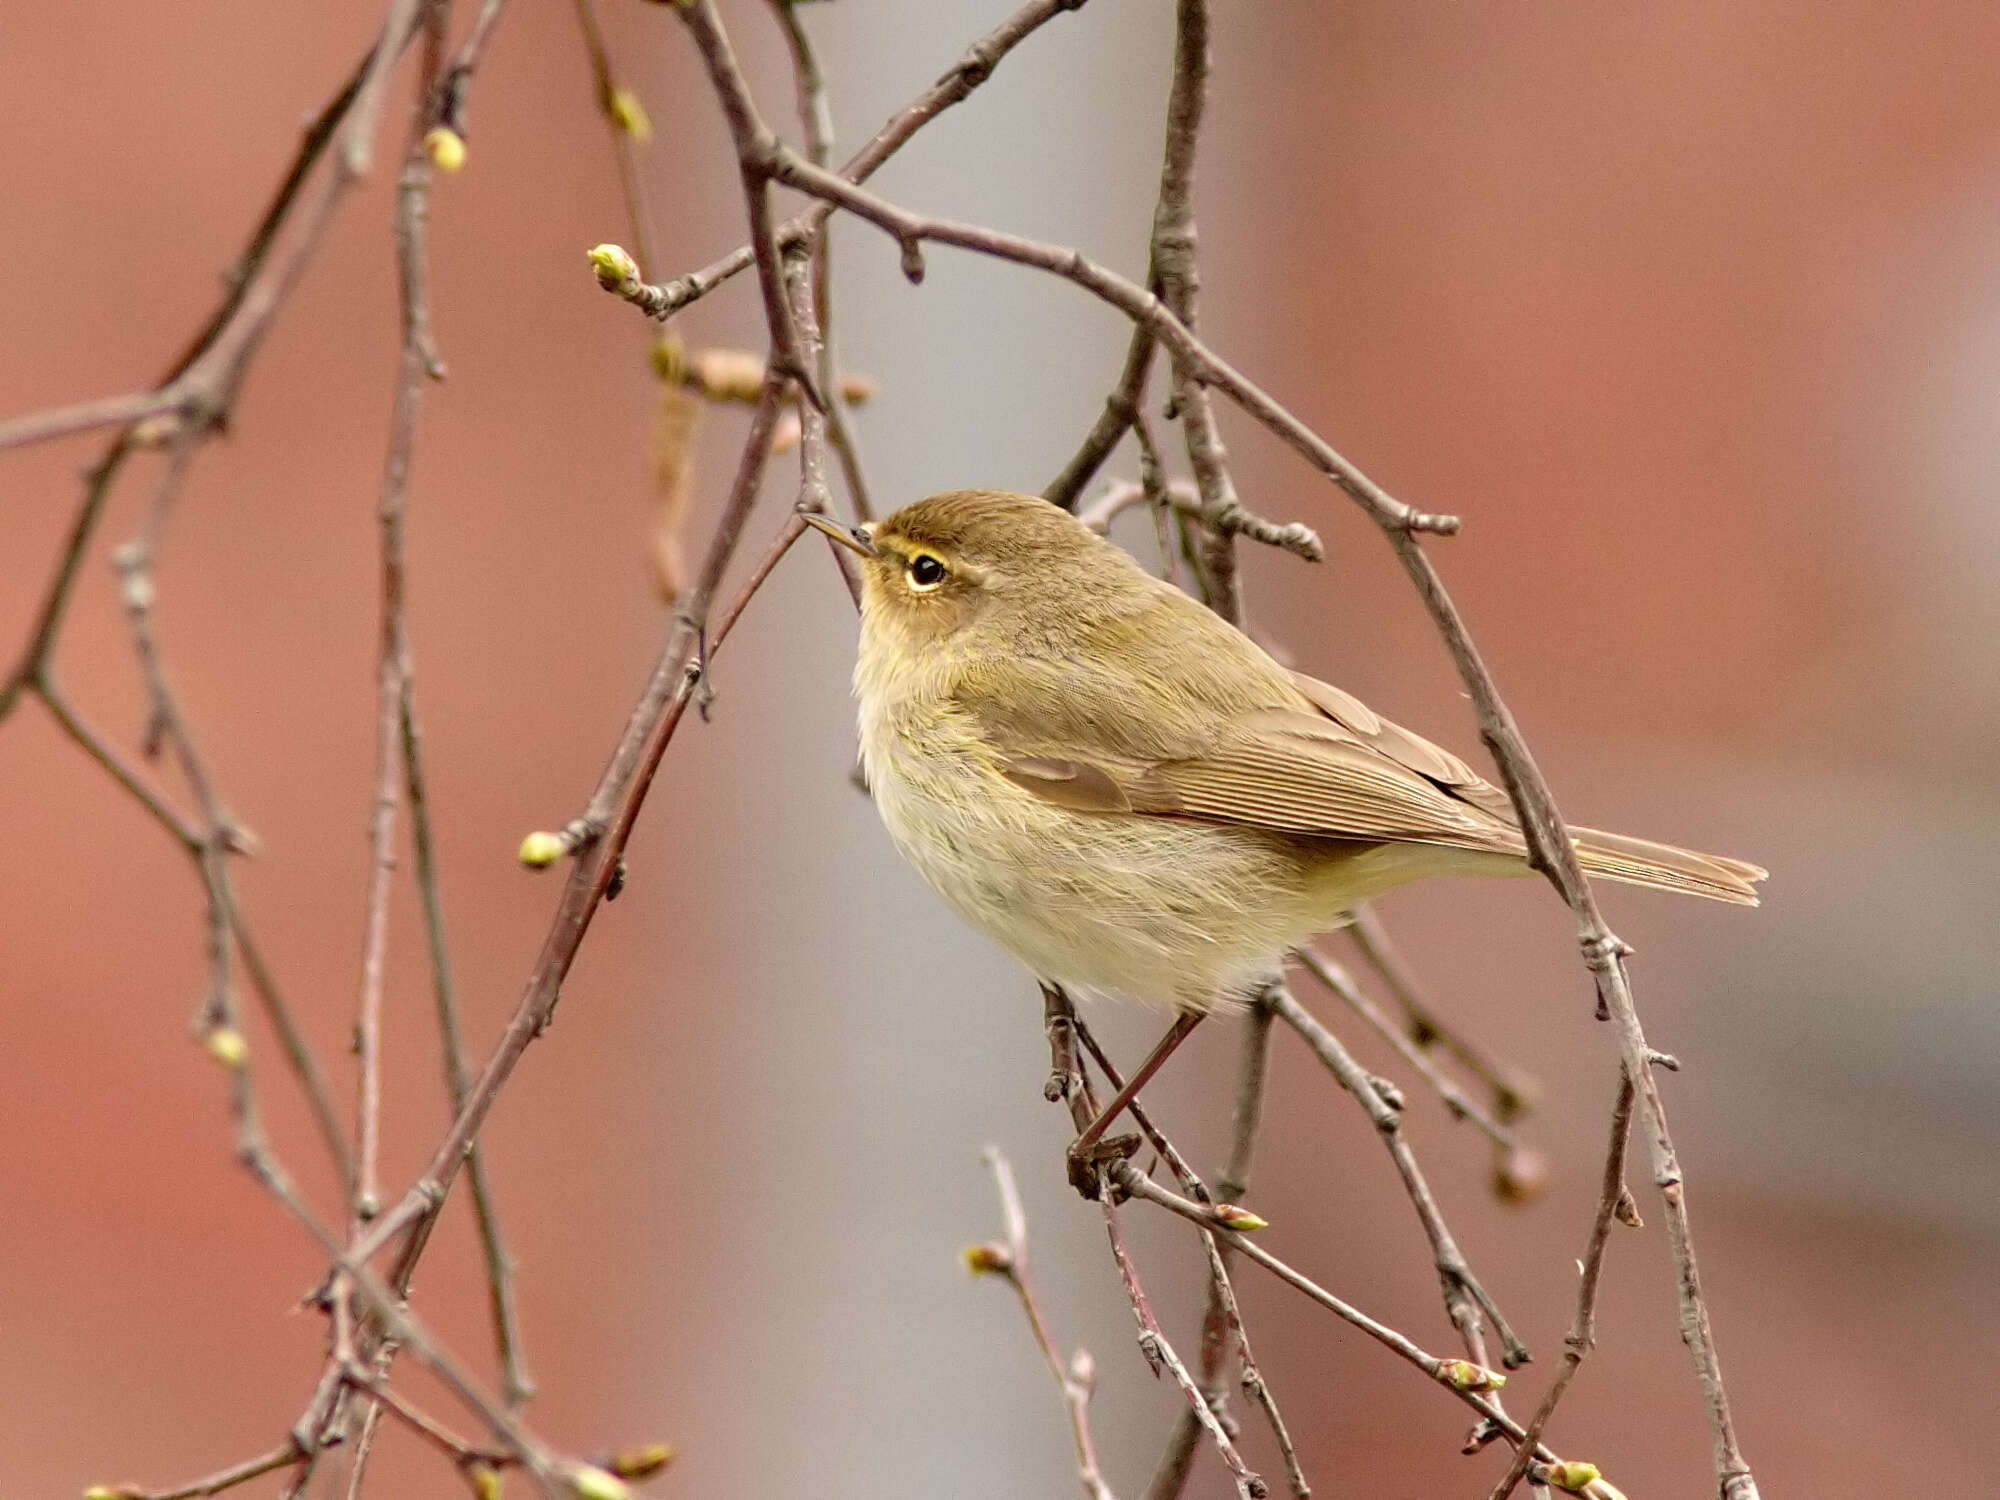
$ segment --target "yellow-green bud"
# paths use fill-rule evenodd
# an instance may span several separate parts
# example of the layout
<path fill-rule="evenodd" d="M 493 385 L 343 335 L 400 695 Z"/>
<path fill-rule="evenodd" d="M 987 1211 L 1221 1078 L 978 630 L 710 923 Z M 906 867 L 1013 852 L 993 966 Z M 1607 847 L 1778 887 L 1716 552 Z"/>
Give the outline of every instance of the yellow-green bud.
<path fill-rule="evenodd" d="M 520 863 L 527 868 L 536 869 L 546 868 L 562 857 L 566 850 L 561 839 L 556 833 L 538 830 L 526 835 L 519 846 L 517 857 Z"/>
<path fill-rule="evenodd" d="M 641 145 L 650 141 L 653 131 L 648 117 L 637 95 L 623 86 L 611 90 L 606 101 L 606 109 L 615 126 Z"/>
<path fill-rule="evenodd" d="M 477 1500 L 500 1500 L 503 1487 L 503 1478 L 499 1471 L 486 1464 L 474 1462 L 469 1471 L 471 1481 Z"/>
<path fill-rule="evenodd" d="M 1600 1471 L 1593 1463 L 1572 1460 L 1539 1466 L 1538 1475 L 1549 1485 L 1573 1493 L 1580 1492 L 1591 1483 L 1600 1479 Z"/>
<path fill-rule="evenodd" d="M 232 1027 L 218 1026 L 208 1031 L 202 1038 L 202 1044 L 215 1060 L 232 1071 L 239 1071 L 247 1062 L 248 1044 L 241 1032 Z"/>
<path fill-rule="evenodd" d="M 1216 1220 L 1222 1227 L 1241 1232 L 1253 1232 L 1268 1227 L 1268 1221 L 1244 1207 L 1230 1203 L 1216 1204 L 1213 1210 Z"/>
<path fill-rule="evenodd" d="M 1442 1381 L 1460 1391 L 1479 1392 L 1498 1389 L 1506 1384 L 1506 1376 L 1464 1359 L 1450 1358 L 1440 1361 L 1438 1374 Z"/>
<path fill-rule="evenodd" d="M 466 141 L 453 129 L 440 125 L 428 130 L 423 139 L 423 148 L 431 164 L 440 172 L 453 175 L 463 169 L 467 156 Z"/>
<path fill-rule="evenodd" d="M 633 257 L 622 247 L 612 243 L 605 243 L 592 248 L 588 253 L 594 272 L 601 285 L 614 291 L 640 279 L 639 267 Z"/>
<path fill-rule="evenodd" d="M 632 1500 L 630 1487 L 620 1478 L 604 1469 L 590 1464 L 578 1463 L 570 1468 L 568 1476 L 572 1490 L 582 1500 Z"/>
<path fill-rule="evenodd" d="M 970 1275 L 1005 1274 L 1011 1272 L 1014 1266 L 1013 1255 L 1006 1245 L 995 1242 L 969 1245 L 961 1249 L 961 1258 Z"/>
<path fill-rule="evenodd" d="M 675 1449 L 669 1443 L 655 1443 L 620 1452 L 612 1457 L 608 1466 L 611 1472 L 623 1479 L 635 1481 L 647 1479 L 660 1472 L 672 1462 L 676 1455 Z"/>

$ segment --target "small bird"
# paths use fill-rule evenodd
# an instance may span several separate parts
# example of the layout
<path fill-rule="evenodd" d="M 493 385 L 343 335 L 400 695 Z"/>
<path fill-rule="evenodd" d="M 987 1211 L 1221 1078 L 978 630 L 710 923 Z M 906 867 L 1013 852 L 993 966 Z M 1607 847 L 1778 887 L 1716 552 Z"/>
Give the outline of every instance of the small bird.
<path fill-rule="evenodd" d="M 1185 1022 L 1253 996 L 1295 944 L 1345 923 L 1356 904 L 1426 875 L 1526 875 L 1526 846 L 1507 796 L 1453 754 L 1382 718 L 1346 692 L 1280 665 L 1248 637 L 1051 503 L 1023 494 L 971 489 L 936 495 L 855 530 L 806 518 L 862 557 L 861 641 L 855 679 L 864 772 L 895 846 L 949 906 L 1047 982 L 1171 1005 Z M 1750 906 L 1765 871 L 1749 863 L 1579 827 L 1571 831 L 1583 869 L 1596 876 Z"/>

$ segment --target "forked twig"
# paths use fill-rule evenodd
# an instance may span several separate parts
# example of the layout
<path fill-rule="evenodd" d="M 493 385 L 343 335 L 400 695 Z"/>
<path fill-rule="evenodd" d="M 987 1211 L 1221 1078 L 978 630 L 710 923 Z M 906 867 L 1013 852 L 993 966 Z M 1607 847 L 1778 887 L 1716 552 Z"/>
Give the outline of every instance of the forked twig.
<path fill-rule="evenodd" d="M 987 1147 L 982 1154 L 994 1176 L 1002 1207 L 1006 1238 L 1002 1244 L 969 1247 L 965 1254 L 968 1264 L 976 1273 L 997 1275 L 1008 1282 L 1018 1296 L 1036 1344 L 1062 1396 L 1077 1456 L 1079 1481 L 1089 1500 L 1116 1500 L 1100 1468 L 1090 1424 L 1089 1405 L 1094 1388 L 1095 1366 L 1087 1350 L 1079 1349 L 1067 1361 L 1063 1358 L 1035 1294 L 1029 1266 L 1026 1220 L 1010 1165 L 997 1147 Z"/>

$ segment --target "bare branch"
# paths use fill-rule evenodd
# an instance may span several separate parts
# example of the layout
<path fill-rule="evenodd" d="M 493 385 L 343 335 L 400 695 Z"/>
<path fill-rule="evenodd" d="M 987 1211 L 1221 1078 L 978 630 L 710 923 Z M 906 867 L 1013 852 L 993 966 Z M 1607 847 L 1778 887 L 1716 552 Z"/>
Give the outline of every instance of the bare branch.
<path fill-rule="evenodd" d="M 1433 1249 L 1448 1315 L 1475 1356 L 1479 1314 L 1483 1310 L 1502 1339 L 1505 1366 L 1511 1370 L 1532 1357 L 1467 1264 L 1402 1133 L 1400 1101 L 1391 1104 L 1374 1078 L 1355 1062 L 1332 1032 L 1301 1006 L 1281 982 L 1269 990 L 1269 1001 L 1277 1017 L 1291 1027 L 1367 1113 L 1395 1164 Z"/>
<path fill-rule="evenodd" d="M 1149 328 L 1187 363 L 1190 377 L 1224 392 L 1357 501 L 1379 525 L 1395 533 L 1456 533 L 1458 518 L 1419 512 L 1395 500 L 1289 411 L 1193 335 L 1157 297 L 1072 250 L 977 226 L 912 214 L 778 146 L 770 170 L 775 179 L 846 209 L 879 226 L 900 244 L 905 272 L 921 278 L 923 243 L 942 243 L 1066 278 Z M 647 289 L 649 302 L 672 301 L 672 285 Z"/>
<path fill-rule="evenodd" d="M 277 1469 L 302 1463 L 308 1455 L 290 1441 L 264 1454 L 184 1485 L 170 1489 L 150 1490 L 131 1484 L 93 1487 L 90 1493 L 94 1500 L 185 1500 L 216 1495 Z"/>
<path fill-rule="evenodd" d="M 1032 0 L 969 48 L 963 57 L 935 83 L 888 120 L 838 172 L 856 184 L 866 180 L 923 126 L 962 100 L 989 78 L 1007 53 L 1053 17 L 1082 7 L 1086 0 Z M 754 264 L 753 246 L 746 244 L 709 266 L 667 283 L 652 315 L 663 320 Z M 777 234 L 782 243 L 803 237 L 825 223 L 833 211 L 830 203 L 819 203 L 785 223 Z"/>
<path fill-rule="evenodd" d="M 1350 1007 L 1420 1074 L 1455 1116 L 1475 1123 L 1498 1147 L 1510 1151 L 1519 1149 L 1511 1131 L 1469 1098 L 1424 1049 L 1411 1040 L 1405 1032 L 1397 1028 L 1345 970 L 1310 949 L 1294 949 L 1293 958 L 1323 986 Z"/>
<path fill-rule="evenodd" d="M 1405 1012 L 1411 1041 L 1422 1051 L 1441 1045 L 1491 1091 L 1496 1117 L 1506 1123 L 1534 1108 L 1539 1092 L 1538 1084 L 1504 1059 L 1494 1055 L 1448 1025 L 1429 1002 L 1411 970 L 1392 941 L 1385 925 L 1370 906 L 1359 906 L 1347 931 L 1364 959 Z"/>
<path fill-rule="evenodd" d="M 993 1174 L 1001 1201 L 1006 1235 L 1004 1246 L 972 1246 L 966 1253 L 968 1264 L 979 1273 L 999 1275 L 1012 1286 L 1021 1303 L 1033 1337 L 1062 1396 L 1077 1454 L 1079 1483 L 1090 1500 L 1116 1500 L 1099 1466 L 1089 1421 L 1089 1404 L 1094 1388 L 1095 1366 L 1086 1350 L 1080 1349 L 1067 1360 L 1061 1355 L 1035 1293 L 1029 1268 L 1026 1220 L 1010 1166 L 997 1147 L 988 1146 L 982 1154 Z"/>
<path fill-rule="evenodd" d="M 1316 531 L 1300 522 L 1276 523 L 1240 507 L 1208 523 L 1230 534 L 1245 536 L 1254 541 L 1287 551 L 1308 561 L 1323 561 L 1325 551 Z M 1079 512 L 1079 518 L 1102 535 L 1116 516 L 1137 503 L 1151 499 L 1145 485 L 1121 482 L 1110 485 L 1103 496 L 1087 510 Z M 1209 514 L 1192 486 L 1181 483 L 1163 485 L 1165 503 L 1178 514 L 1205 520 Z"/>
<path fill-rule="evenodd" d="M 1538 1441 L 1581 1364 L 1595 1346 L 1595 1311 L 1603 1262 L 1611 1226 L 1630 1199 L 1623 1175 L 1635 1094 L 1629 1079 L 1622 1078 L 1612 1113 L 1610 1135 L 1598 1206 L 1581 1266 L 1575 1311 L 1563 1358 L 1549 1388 L 1533 1416 L 1510 1468 L 1490 1493 L 1489 1500 L 1506 1500 L 1528 1471 Z"/>

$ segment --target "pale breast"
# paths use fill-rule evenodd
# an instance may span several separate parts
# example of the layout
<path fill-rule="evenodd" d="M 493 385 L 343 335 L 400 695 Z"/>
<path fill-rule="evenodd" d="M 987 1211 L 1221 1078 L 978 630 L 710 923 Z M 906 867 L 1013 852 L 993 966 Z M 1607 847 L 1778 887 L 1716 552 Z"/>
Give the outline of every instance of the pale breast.
<path fill-rule="evenodd" d="M 864 764 L 879 811 L 898 850 L 950 906 L 1042 978 L 1194 1010 L 1227 1002 L 1271 970 L 1283 950 L 1331 923 L 1323 883 L 1310 875 L 1297 840 L 1183 820 L 1072 811 L 1040 799 L 1001 776 L 963 722 L 948 710 L 878 701 L 864 706 L 860 725 Z"/>

